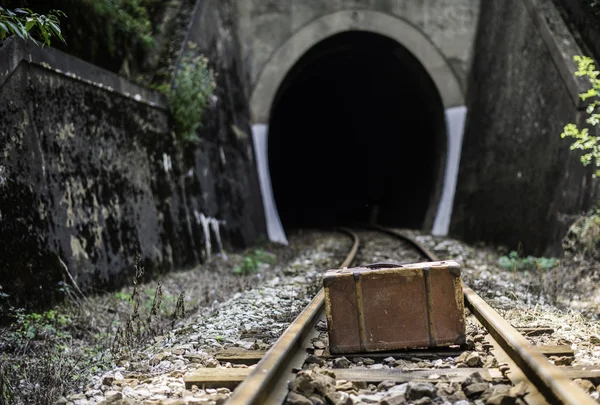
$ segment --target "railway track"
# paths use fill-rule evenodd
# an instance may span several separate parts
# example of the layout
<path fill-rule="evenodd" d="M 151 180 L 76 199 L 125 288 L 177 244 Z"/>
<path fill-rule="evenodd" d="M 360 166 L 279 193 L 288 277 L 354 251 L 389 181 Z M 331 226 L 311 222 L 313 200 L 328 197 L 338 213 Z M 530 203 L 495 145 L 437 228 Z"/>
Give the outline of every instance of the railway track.
<path fill-rule="evenodd" d="M 549 348 L 533 347 L 521 333 L 513 327 L 463 282 L 464 302 L 471 315 L 470 322 L 480 324 L 489 334 L 482 344 L 492 351 L 496 360 L 494 368 L 451 368 L 427 370 L 420 369 L 412 370 L 355 368 L 348 370 L 333 369 L 333 373 L 343 380 L 359 381 L 358 387 L 367 387 L 367 383 L 386 381 L 397 383 L 412 381 L 464 381 L 477 371 L 480 379 L 483 372 L 485 382 L 505 382 L 509 380 L 517 388 L 519 400 L 531 405 L 542 404 L 589 405 L 597 403 L 570 379 L 584 374 L 571 371 L 570 375 L 548 361 L 544 352 Z M 227 404 L 234 405 L 249 404 L 283 404 L 289 392 L 288 387 L 307 361 L 320 364 L 326 367 L 336 359 L 324 350 L 316 349 L 312 342 L 322 342 L 326 334 L 322 326 L 325 319 L 324 292 L 322 288 L 312 301 L 292 323 L 266 354 L 256 356 L 240 353 L 232 354 L 228 361 L 259 362 L 251 369 L 225 369 L 221 384 L 236 388 Z M 423 351 L 399 351 L 392 353 L 371 353 L 360 355 L 361 364 L 369 358 L 369 362 L 404 359 L 459 357 L 464 348 Z M 414 239 L 399 231 L 373 226 L 372 231 L 385 234 L 389 237 L 410 244 L 426 261 L 440 261 L 437 257 Z M 360 241 L 356 232 L 346 229 L 340 229 L 353 239 L 352 247 L 339 268 L 350 267 L 359 254 Z M 192 374 L 185 377 L 186 386 L 206 387 L 205 374 Z M 321 343 L 319 347 L 327 346 Z"/>

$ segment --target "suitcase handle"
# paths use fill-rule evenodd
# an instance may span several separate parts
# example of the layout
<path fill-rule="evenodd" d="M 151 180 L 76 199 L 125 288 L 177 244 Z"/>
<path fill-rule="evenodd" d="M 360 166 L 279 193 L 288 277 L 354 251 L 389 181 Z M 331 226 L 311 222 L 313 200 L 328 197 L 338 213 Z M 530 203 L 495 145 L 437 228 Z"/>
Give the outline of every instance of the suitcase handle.
<path fill-rule="evenodd" d="M 368 264 L 363 267 L 365 267 L 370 269 L 385 268 L 392 268 L 403 267 L 403 265 L 399 263 L 391 262 L 376 262 L 378 263 Z"/>

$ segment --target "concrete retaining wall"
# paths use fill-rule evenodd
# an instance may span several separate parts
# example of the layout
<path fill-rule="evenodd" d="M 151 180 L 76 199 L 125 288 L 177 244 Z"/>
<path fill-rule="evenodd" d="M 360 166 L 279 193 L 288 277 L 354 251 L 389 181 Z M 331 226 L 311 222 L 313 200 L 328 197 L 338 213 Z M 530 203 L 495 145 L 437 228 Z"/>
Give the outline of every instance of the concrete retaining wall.
<path fill-rule="evenodd" d="M 54 296 L 62 280 L 69 284 L 66 267 L 81 288 L 88 290 L 116 287 L 131 278 L 136 253 L 140 253 L 148 274 L 192 267 L 219 250 L 221 243 L 228 247 L 248 244 L 264 233 L 264 221 L 252 151 L 243 73 L 239 68 L 235 38 L 221 35 L 225 30 L 234 31 L 233 22 L 222 17 L 228 1 L 210 5 L 214 23 L 197 31 L 210 42 L 200 44 L 198 50 L 213 59 L 218 52 L 226 57 L 213 66 L 219 72 L 217 96 L 199 133 L 202 142 L 196 147 L 179 144 L 170 130 L 168 115 L 160 96 L 86 63 L 53 50 L 42 50 L 16 40 L 3 41 L 0 51 L 0 256 L 0 283 L 12 304 L 19 305 L 45 301 Z"/>

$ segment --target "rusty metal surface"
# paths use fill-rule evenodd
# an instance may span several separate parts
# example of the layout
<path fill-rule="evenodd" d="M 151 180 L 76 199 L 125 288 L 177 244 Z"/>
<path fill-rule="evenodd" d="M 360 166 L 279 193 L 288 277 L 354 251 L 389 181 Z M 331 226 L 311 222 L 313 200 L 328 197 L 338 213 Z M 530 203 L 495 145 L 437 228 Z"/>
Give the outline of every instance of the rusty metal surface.
<path fill-rule="evenodd" d="M 516 330 L 470 288 L 463 286 L 467 306 L 498 344 L 510 357 L 529 379 L 551 404 L 572 405 L 598 405 L 595 401 L 564 374 L 560 369 L 549 362 L 544 355 L 534 347 Z"/>
<path fill-rule="evenodd" d="M 331 270 L 326 273 L 323 280 L 324 285 L 330 349 L 333 354 L 392 350 L 411 347 L 431 347 L 461 344 L 465 342 L 465 322 L 460 275 L 460 266 L 455 261 L 409 264 L 386 263 L 351 269 Z"/>
<path fill-rule="evenodd" d="M 286 330 L 252 371 L 248 377 L 237 387 L 228 401 L 227 405 L 274 404 L 282 403 L 287 393 L 287 379 L 293 378 L 292 368 L 302 366 L 305 354 L 298 350 L 306 342 L 310 332 L 315 330 L 313 326 L 323 313 L 324 305 L 324 293 L 322 289 L 313 300 Z M 345 228 L 339 230 L 351 236 L 354 242 L 350 252 L 340 267 L 348 267 L 354 259 L 358 250 L 359 240 L 357 234 Z"/>
<path fill-rule="evenodd" d="M 549 362 L 544 355 L 531 345 L 527 339 L 523 336 L 505 320 L 470 288 L 463 283 L 465 304 L 482 324 L 502 349 L 544 396 L 549 403 L 559 405 L 598 405 L 595 401 L 565 375 L 560 369 Z M 438 257 L 413 238 L 404 233 L 390 229 L 377 227 L 379 230 L 406 240 L 422 251 L 431 260 L 439 260 Z"/>

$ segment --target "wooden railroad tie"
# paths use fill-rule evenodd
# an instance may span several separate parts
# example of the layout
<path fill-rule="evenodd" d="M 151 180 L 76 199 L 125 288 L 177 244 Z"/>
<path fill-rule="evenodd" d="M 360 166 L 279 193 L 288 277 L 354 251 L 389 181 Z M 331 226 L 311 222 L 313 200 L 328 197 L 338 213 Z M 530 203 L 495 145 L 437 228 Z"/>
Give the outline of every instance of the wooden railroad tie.
<path fill-rule="evenodd" d="M 455 381 L 459 382 L 464 381 L 467 377 L 476 372 L 480 373 L 485 381 L 502 381 L 504 377 L 501 371 L 496 368 L 489 369 L 479 368 L 433 369 L 416 369 L 412 370 L 394 369 L 370 369 L 362 367 L 347 369 L 333 369 L 337 379 L 353 382 L 364 381 L 370 383 L 378 383 L 384 381 L 392 381 L 396 383 L 402 383 L 411 381 L 424 382 Z M 184 378 L 186 388 L 190 389 L 195 385 L 200 389 L 225 387 L 232 390 L 243 381 L 253 369 L 245 368 L 202 368 L 188 374 Z M 600 378 L 600 368 L 594 369 L 585 369 L 578 367 L 560 367 L 561 371 L 569 378 L 573 379 L 577 378 L 596 379 Z"/>
<path fill-rule="evenodd" d="M 334 369 L 337 378 L 349 381 L 356 381 L 379 382 L 388 380 L 400 383 L 410 381 L 436 381 L 440 380 L 453 381 L 462 381 L 469 375 L 477 371 L 481 373 L 484 379 L 491 381 L 504 378 L 498 369 L 468 368 L 444 369 L 417 369 L 413 370 L 391 369 L 371 369 L 358 367 L 349 369 Z M 247 377 L 252 370 L 248 368 L 203 368 L 187 374 L 184 378 L 185 384 L 188 389 L 195 385 L 201 388 L 213 388 L 224 387 L 233 389 Z M 463 351 L 449 348 L 445 350 L 408 350 L 389 352 L 374 352 L 366 354 L 350 354 L 344 355 L 349 359 L 357 357 L 367 357 L 380 360 L 389 357 L 400 358 L 413 357 L 417 358 L 450 357 L 456 357 Z M 250 365 L 257 364 L 265 355 L 266 351 L 250 351 L 237 348 L 219 351 L 215 357 L 221 362 Z M 600 378 L 600 368 L 584 369 L 580 367 L 559 367 L 570 379 L 581 378 L 596 379 Z M 573 350 L 568 346 L 539 346 L 538 350 L 547 356 L 574 356 Z M 331 356 L 328 351 L 316 349 L 315 354 L 326 359 L 340 356 Z"/>

